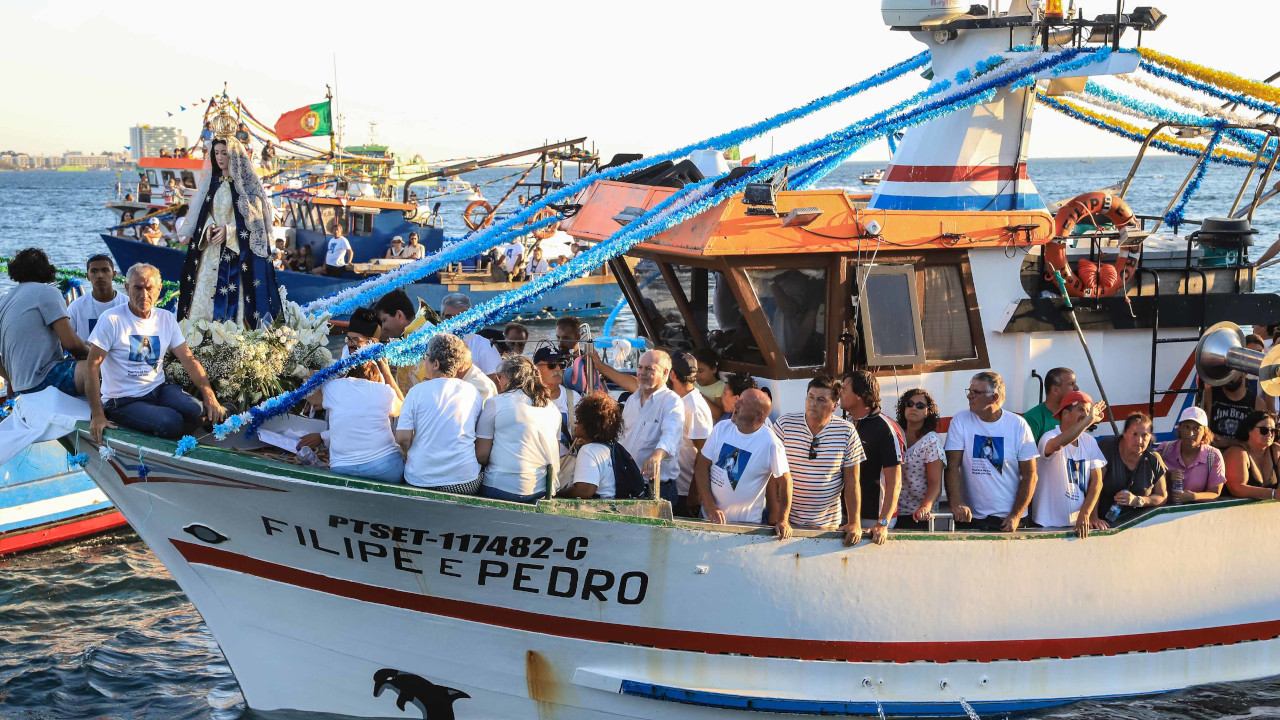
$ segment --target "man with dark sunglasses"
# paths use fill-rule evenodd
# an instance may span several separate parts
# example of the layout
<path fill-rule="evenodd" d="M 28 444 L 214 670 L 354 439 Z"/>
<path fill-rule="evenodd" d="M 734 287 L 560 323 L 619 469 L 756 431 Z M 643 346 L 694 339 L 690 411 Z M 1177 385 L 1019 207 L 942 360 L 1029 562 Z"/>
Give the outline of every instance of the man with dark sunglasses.
<path fill-rule="evenodd" d="M 549 389 L 553 403 L 561 414 L 561 426 L 559 438 L 560 448 L 560 455 L 562 459 L 569 453 L 573 443 L 575 420 L 574 408 L 581 395 L 562 384 L 566 360 L 554 347 L 541 347 L 534 354 L 534 364 L 544 385 Z"/>
<path fill-rule="evenodd" d="M 844 528 L 846 544 L 854 544 L 861 539 L 861 497 L 859 481 L 860 465 L 866 458 L 860 438 L 853 424 L 833 415 L 839 404 L 840 385 L 828 375 L 820 374 L 808 383 L 804 411 L 785 414 L 778 419 L 776 427 L 784 446 L 793 480 L 790 519 L 792 526 L 825 529 L 841 528 L 841 499 L 849 517 Z"/>

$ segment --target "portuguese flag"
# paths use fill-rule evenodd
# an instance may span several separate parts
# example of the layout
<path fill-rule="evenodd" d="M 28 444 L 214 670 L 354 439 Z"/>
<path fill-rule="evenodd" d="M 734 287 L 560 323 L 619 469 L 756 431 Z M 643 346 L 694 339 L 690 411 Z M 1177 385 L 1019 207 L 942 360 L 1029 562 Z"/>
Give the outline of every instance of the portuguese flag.
<path fill-rule="evenodd" d="M 274 127 L 274 132 L 280 142 L 307 136 L 330 135 L 332 130 L 330 107 L 330 102 L 326 101 L 300 108 L 281 115 Z"/>

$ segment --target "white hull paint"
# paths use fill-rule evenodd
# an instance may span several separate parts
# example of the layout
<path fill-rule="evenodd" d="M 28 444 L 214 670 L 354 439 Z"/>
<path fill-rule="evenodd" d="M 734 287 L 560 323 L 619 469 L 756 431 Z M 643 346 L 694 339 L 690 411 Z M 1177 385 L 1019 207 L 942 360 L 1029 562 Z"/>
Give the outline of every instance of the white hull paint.
<path fill-rule="evenodd" d="M 875 713 L 961 715 L 960 697 L 982 713 L 1064 703 L 1072 700 L 1161 693 L 1203 683 L 1252 679 L 1280 673 L 1279 551 L 1274 543 L 1280 512 L 1273 502 L 1161 510 L 1136 525 L 1081 541 L 1050 532 L 1003 535 L 898 535 L 888 545 L 845 548 L 835 534 L 805 534 L 781 543 L 762 529 L 592 515 L 545 503 L 540 508 L 384 486 L 241 459 L 221 451 L 197 451 L 201 459 L 169 457 L 148 447 L 149 481 L 136 478 L 136 447 L 113 440 L 118 456 L 104 464 L 91 449 L 88 470 L 171 572 L 204 617 L 235 673 L 250 707 L 260 711 L 288 709 L 368 717 L 418 717 L 396 709 L 396 687 L 375 696 L 374 674 L 388 668 L 467 694 L 452 706 L 458 718 L 740 717 L 753 708 L 786 715 Z M 461 535 L 505 537 L 506 551 L 460 552 Z M 1179 572 L 1168 573 L 1168 557 L 1179 557 Z"/>

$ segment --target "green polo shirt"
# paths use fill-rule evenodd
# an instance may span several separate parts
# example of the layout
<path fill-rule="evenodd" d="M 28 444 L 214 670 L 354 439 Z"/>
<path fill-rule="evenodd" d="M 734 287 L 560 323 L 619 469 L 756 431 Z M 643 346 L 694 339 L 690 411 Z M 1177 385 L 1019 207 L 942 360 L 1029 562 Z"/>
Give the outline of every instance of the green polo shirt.
<path fill-rule="evenodd" d="M 1024 414 L 1024 419 L 1029 425 L 1032 431 L 1037 447 L 1041 437 L 1050 430 L 1059 427 L 1060 422 L 1052 416 L 1052 413 L 1045 404 L 1042 402 Z"/>

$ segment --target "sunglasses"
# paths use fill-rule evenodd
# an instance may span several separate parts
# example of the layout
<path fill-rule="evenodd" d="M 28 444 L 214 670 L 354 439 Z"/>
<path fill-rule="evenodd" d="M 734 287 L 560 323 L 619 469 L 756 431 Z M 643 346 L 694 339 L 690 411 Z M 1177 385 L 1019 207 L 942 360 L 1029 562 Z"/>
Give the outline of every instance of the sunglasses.
<path fill-rule="evenodd" d="M 818 437 L 814 437 L 811 444 L 809 448 L 809 452 L 808 456 L 810 460 L 817 459 L 817 450 L 820 440 Z"/>
<path fill-rule="evenodd" d="M 913 408 L 921 410 L 926 410 L 928 406 L 926 402 L 920 401 L 910 402 L 910 401 L 905 404 L 904 408 Z"/>
<path fill-rule="evenodd" d="M 966 397 L 971 397 L 980 395 L 983 396 L 995 396 L 997 393 L 994 391 L 989 390 L 985 391 L 981 391 L 975 390 L 970 388 L 966 390 Z"/>
<path fill-rule="evenodd" d="M 1254 429 L 1264 436 L 1272 437 L 1276 435 L 1277 428 L 1273 427 L 1261 426 L 1256 426 Z"/>
<path fill-rule="evenodd" d="M 546 362 L 539 363 L 540 365 L 544 365 L 550 369 L 561 369 L 566 367 L 566 363 L 561 361 L 548 361 Z"/>

